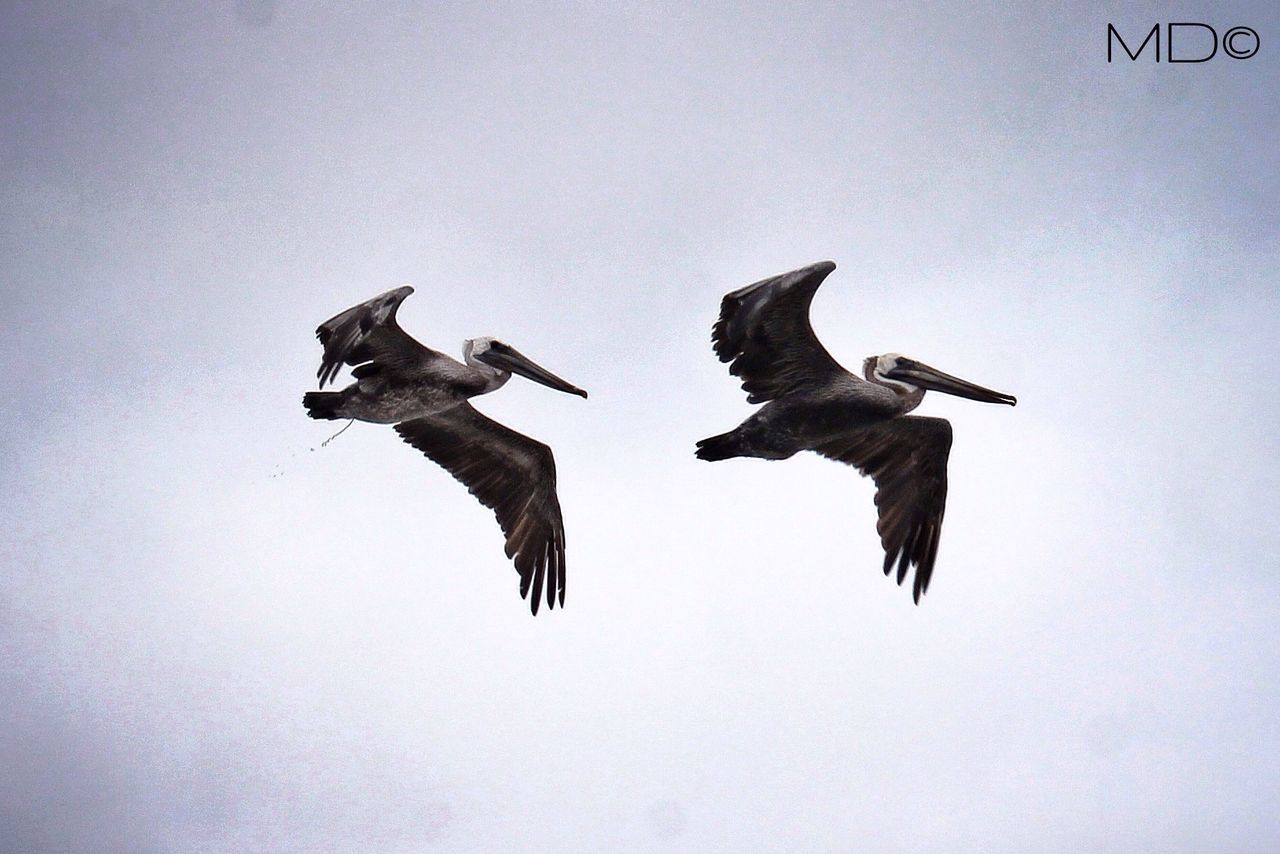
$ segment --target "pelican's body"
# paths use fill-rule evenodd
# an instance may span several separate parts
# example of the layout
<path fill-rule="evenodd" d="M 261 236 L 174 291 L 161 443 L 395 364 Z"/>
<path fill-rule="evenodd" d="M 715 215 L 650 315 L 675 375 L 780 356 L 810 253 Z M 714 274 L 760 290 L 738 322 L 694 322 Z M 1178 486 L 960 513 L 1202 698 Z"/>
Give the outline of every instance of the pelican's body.
<path fill-rule="evenodd" d="M 471 406 L 467 399 L 501 388 L 514 372 L 561 391 L 586 397 L 587 393 L 545 370 L 509 346 L 490 337 L 465 341 L 463 363 L 422 345 L 399 328 L 394 314 L 413 289 L 406 285 L 353 307 L 324 322 L 316 331 L 324 351 L 318 375 L 320 388 L 335 378 L 344 363 L 352 366 L 355 382 L 338 392 L 308 392 L 302 400 L 311 418 L 350 419 L 393 425 L 402 438 L 446 469 L 494 512 L 507 538 L 507 550 L 521 576 L 521 596 L 530 596 L 531 610 L 536 615 L 545 582 L 547 606 L 564 605 L 564 526 L 556 493 L 554 460 L 549 447 L 485 417 Z"/>
<path fill-rule="evenodd" d="M 977 386 L 892 352 L 865 360 L 861 378 L 838 365 L 814 335 L 807 313 L 816 289 L 836 265 L 826 261 L 749 285 L 725 296 L 712 338 L 716 353 L 742 381 L 750 402 L 765 404 L 733 431 L 698 442 L 697 457 L 712 461 L 742 456 L 778 460 L 808 449 L 853 466 L 875 479 L 880 517 L 878 528 L 886 554 L 884 569 L 887 575 L 897 562 L 899 585 L 904 581 L 909 565 L 917 566 L 912 596 L 917 603 L 928 586 L 936 557 L 947 487 L 946 466 L 952 439 L 951 425 L 943 419 L 908 416 L 921 402 L 927 388 L 986 402 L 1016 404 L 1014 397 Z"/>
<path fill-rule="evenodd" d="M 831 384 L 767 402 L 732 433 L 737 444 L 735 456 L 747 456 L 778 460 L 786 459 L 803 450 L 810 450 L 823 441 L 836 438 L 855 428 L 883 421 L 904 414 L 917 406 L 922 394 L 900 395 L 882 386 L 860 381 L 851 376 L 834 378 Z"/>

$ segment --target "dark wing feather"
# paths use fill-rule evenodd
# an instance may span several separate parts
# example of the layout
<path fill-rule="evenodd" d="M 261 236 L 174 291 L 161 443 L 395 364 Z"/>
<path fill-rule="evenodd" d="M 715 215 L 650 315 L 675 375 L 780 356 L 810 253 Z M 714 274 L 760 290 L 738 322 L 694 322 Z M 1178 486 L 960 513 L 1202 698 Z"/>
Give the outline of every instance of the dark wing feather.
<path fill-rule="evenodd" d="M 334 379 L 343 365 L 361 366 L 352 374 L 358 379 L 389 367 L 401 371 L 413 366 L 422 365 L 443 357 L 437 352 L 422 345 L 402 330 L 396 322 L 395 315 L 400 305 L 414 289 L 407 286 L 385 293 L 352 307 L 326 321 L 317 328 L 316 335 L 324 349 L 321 365 L 317 373 L 320 388 Z"/>
<path fill-rule="evenodd" d="M 547 606 L 563 605 L 565 588 L 565 540 L 561 510 L 556 493 L 556 472 L 551 448 L 486 417 L 465 402 L 443 412 L 402 422 L 394 427 L 404 440 L 450 472 L 483 504 L 493 510 L 506 538 L 506 552 L 521 575 L 520 596 L 530 598 L 531 610 L 536 616 L 545 583 Z"/>
<path fill-rule="evenodd" d="M 913 594 L 916 604 L 927 590 L 934 567 L 945 508 L 947 485 L 947 463 L 952 442 L 952 428 L 947 420 L 936 418 L 907 416 L 865 427 L 815 448 L 823 456 L 852 465 L 873 478 L 877 488 L 875 500 L 879 513 L 877 528 L 886 554 L 884 570 L 888 576 L 897 562 L 897 582 L 902 585 L 910 564 L 916 565 Z"/>
<path fill-rule="evenodd" d="M 800 387 L 822 384 L 836 375 L 847 373 L 828 353 L 814 334 L 809 321 L 809 307 L 816 289 L 835 267 L 833 262 L 821 262 L 792 272 L 765 279 L 728 294 L 722 300 L 720 318 L 713 328 L 712 339 L 715 351 L 722 362 L 731 362 L 730 373 L 741 378 L 750 403 L 758 403 L 778 398 Z"/>

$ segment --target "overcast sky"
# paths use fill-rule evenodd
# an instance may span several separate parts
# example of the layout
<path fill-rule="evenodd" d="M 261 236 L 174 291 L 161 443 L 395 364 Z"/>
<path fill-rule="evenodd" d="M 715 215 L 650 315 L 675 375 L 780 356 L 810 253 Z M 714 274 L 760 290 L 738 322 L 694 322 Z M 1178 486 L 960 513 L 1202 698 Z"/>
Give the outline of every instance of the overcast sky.
<path fill-rule="evenodd" d="M 1280 844 L 1279 436 L 1280 12 L 1274 3 L 1088 4 L 754 4 L 373 4 L 341 11 L 289 0 L 122 2 L 0 4 L 0 354 L 9 374 L 0 415 L 0 849 L 7 851 L 1275 851 Z M 736 426 L 752 409 L 708 344 L 722 294 L 743 284 L 825 258 L 839 263 L 813 303 L 814 328 L 843 364 L 892 350 L 1019 397 L 1014 410 L 931 394 L 919 412 L 952 420 L 951 489 L 937 570 L 922 606 L 881 574 L 871 482 L 812 454 L 784 462 L 695 460 L 694 441 Z M 420 341 L 458 355 L 463 338 L 495 334 L 592 394 L 587 402 L 517 379 L 476 407 L 555 448 L 569 546 L 566 608 L 530 617 L 492 515 L 384 426 L 358 424 L 322 448 L 339 424 L 310 421 L 299 404 L 319 365 L 315 325 L 347 306 L 405 282 L 416 287 L 399 320 Z M 1157 20 L 1255 28 L 1259 55 L 1194 64 L 1105 61 L 1108 21 L 1134 45 Z"/>

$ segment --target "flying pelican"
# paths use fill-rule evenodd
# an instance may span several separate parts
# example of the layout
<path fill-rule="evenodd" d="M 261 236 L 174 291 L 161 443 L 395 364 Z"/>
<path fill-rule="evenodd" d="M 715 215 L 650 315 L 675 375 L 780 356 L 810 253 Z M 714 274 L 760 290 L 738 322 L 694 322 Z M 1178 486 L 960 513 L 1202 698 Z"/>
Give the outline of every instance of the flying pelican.
<path fill-rule="evenodd" d="M 511 347 L 491 337 L 466 340 L 463 348 L 464 364 L 419 343 L 400 328 L 395 318 L 399 306 L 414 288 L 405 285 L 357 305 L 322 323 L 315 332 L 324 349 L 318 375 L 320 388 L 333 381 L 344 363 L 353 367 L 354 383 L 339 391 L 306 392 L 302 401 L 312 419 L 352 419 L 395 426 L 397 434 L 464 484 L 482 504 L 493 510 L 506 537 L 506 551 L 521 576 L 520 591 L 537 615 L 545 581 L 547 607 L 563 606 L 565 587 L 565 543 L 562 516 L 556 492 L 556 473 L 551 448 L 481 414 L 468 403 L 468 398 L 497 390 L 515 373 L 560 391 L 586 397 L 588 393 L 547 371 Z"/>
<path fill-rule="evenodd" d="M 946 467 L 952 440 L 952 427 L 945 419 L 905 415 L 919 405 L 927 388 L 987 403 L 1017 404 L 1013 396 L 980 387 L 893 352 L 865 359 L 861 378 L 840 367 L 813 333 L 808 316 L 813 294 L 836 265 L 828 260 L 757 282 L 725 295 L 711 338 L 716 354 L 742 382 L 750 403 L 766 404 L 732 431 L 697 442 L 696 456 L 709 462 L 740 456 L 778 460 L 807 449 L 851 466 L 872 477 L 877 487 L 878 531 L 886 555 L 883 567 L 888 576 L 897 562 L 897 582 L 902 585 L 910 565 L 916 565 L 912 598 L 917 604 L 929 585 L 937 552 L 947 490 Z"/>

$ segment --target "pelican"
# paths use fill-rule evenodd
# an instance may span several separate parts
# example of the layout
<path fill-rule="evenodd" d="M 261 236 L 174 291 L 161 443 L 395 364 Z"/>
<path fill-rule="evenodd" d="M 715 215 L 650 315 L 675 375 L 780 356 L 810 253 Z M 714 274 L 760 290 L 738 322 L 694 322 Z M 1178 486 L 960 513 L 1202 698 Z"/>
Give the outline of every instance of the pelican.
<path fill-rule="evenodd" d="M 451 473 L 484 505 L 493 510 L 506 538 L 506 553 L 521 576 L 520 591 L 536 616 L 545 584 L 547 606 L 565 603 L 565 541 L 561 509 L 557 498 L 555 464 L 550 448 L 479 413 L 467 399 L 502 388 L 513 372 L 559 391 L 587 398 L 587 393 L 541 367 L 510 346 L 490 337 L 466 340 L 463 349 L 464 364 L 419 343 L 396 324 L 396 311 L 414 289 L 406 285 L 349 308 L 320 325 L 316 332 L 324 351 L 317 375 L 321 389 L 333 381 L 344 363 L 353 367 L 354 383 L 339 391 L 312 391 L 302 397 L 309 416 L 319 419 L 350 419 L 393 425 L 402 439 Z"/>
<path fill-rule="evenodd" d="M 854 467 L 874 479 L 879 516 L 877 528 L 885 554 L 883 569 L 888 576 L 897 563 L 897 582 L 901 586 L 911 565 L 916 566 L 912 598 L 917 605 L 928 587 L 936 560 L 947 489 L 946 467 L 952 440 L 952 427 L 946 419 L 906 415 L 919 405 L 926 390 L 935 390 L 983 402 L 1016 405 L 1016 398 L 960 379 L 894 352 L 865 359 L 861 378 L 841 367 L 828 353 L 812 331 L 808 315 L 814 293 L 836 265 L 828 260 L 757 282 L 725 295 L 711 338 L 716 354 L 742 382 L 750 404 L 766 404 L 732 431 L 697 442 L 696 456 L 710 462 L 739 456 L 784 460 L 805 449 Z"/>

